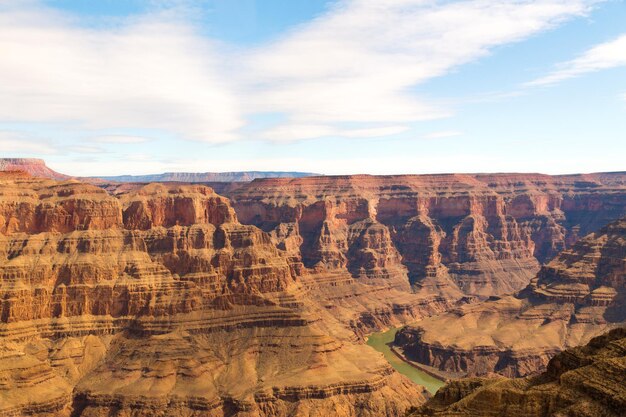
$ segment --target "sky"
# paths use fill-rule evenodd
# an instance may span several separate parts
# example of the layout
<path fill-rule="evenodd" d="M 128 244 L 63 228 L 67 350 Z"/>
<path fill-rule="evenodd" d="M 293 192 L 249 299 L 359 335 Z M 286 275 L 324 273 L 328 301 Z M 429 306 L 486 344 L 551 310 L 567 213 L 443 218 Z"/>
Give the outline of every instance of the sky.
<path fill-rule="evenodd" d="M 324 174 L 408 174 L 462 172 L 539 172 L 551 174 L 626 170 L 626 2 L 622 0 L 479 0 L 457 1 L 413 0 L 98 0 L 0 0 L 0 157 L 39 157 L 55 170 L 75 176 L 254 170 L 314 172 Z"/>

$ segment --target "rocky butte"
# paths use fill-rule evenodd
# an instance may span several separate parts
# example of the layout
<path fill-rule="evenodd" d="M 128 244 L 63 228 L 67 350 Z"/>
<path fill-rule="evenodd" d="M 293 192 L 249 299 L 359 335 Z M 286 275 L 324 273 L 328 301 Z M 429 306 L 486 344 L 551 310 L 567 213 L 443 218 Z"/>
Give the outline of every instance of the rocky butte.
<path fill-rule="evenodd" d="M 46 166 L 45 161 L 41 159 L 31 158 L 0 158 L 0 171 L 20 171 L 28 173 L 33 176 L 38 177 L 62 180 L 70 178 L 68 175 L 62 174 L 55 171 Z"/>

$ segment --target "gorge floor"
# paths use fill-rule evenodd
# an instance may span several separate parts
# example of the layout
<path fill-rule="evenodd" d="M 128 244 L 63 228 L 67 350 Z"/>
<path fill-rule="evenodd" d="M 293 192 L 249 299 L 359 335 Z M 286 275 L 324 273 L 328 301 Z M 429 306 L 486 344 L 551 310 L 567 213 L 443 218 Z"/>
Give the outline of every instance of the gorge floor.
<path fill-rule="evenodd" d="M 407 377 L 416 384 L 423 386 L 433 395 L 437 392 L 437 390 L 445 385 L 445 381 L 439 379 L 408 363 L 393 352 L 390 345 L 394 340 L 396 334 L 401 328 L 397 327 L 391 329 L 371 334 L 367 339 L 367 345 L 382 353 L 385 358 L 396 371 Z"/>

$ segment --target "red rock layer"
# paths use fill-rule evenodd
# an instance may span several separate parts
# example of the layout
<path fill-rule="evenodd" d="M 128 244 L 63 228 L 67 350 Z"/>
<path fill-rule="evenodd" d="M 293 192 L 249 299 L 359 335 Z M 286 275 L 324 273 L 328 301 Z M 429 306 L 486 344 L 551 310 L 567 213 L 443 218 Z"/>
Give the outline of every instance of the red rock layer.
<path fill-rule="evenodd" d="M 604 225 L 626 213 L 626 173 L 561 176 L 533 174 L 378 176 L 313 177 L 292 179 L 283 178 L 258 180 L 224 189 L 242 222 L 255 225 L 274 234 L 282 246 L 295 256 L 300 256 L 306 266 L 319 270 L 348 269 L 354 277 L 389 280 L 400 287 L 405 281 L 401 267 L 406 267 L 410 281 L 416 288 L 455 288 L 467 294 L 486 296 L 513 292 L 526 286 L 539 268 L 539 264 L 550 259 L 581 236 Z M 354 238 L 366 228 L 368 239 Z"/>
<path fill-rule="evenodd" d="M 0 171 L 20 171 L 25 172 L 34 177 L 62 180 L 71 178 L 67 175 L 59 173 L 47 167 L 44 161 L 40 159 L 30 158 L 0 158 Z"/>

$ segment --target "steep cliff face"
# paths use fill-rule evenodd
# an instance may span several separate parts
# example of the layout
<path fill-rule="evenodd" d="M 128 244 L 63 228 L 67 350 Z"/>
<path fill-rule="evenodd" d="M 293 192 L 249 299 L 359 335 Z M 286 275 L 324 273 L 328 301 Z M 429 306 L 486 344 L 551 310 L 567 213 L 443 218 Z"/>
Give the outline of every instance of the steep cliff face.
<path fill-rule="evenodd" d="M 479 375 L 495 372 L 508 376 L 523 376 L 543 370 L 554 354 L 566 348 L 587 342 L 590 338 L 626 321 L 626 218 L 614 222 L 582 239 L 542 268 L 530 285 L 516 296 L 511 296 L 472 305 L 463 306 L 448 313 L 427 319 L 398 333 L 396 343 L 408 358 L 448 371 Z"/>
<path fill-rule="evenodd" d="M 376 290 L 401 295 L 399 290 L 347 282 L 342 288 L 350 300 L 335 303 L 343 314 L 336 314 L 322 304 L 329 299 L 320 280 L 310 278 L 299 258 L 277 248 L 272 236 L 255 227 L 239 223 L 227 200 L 204 186 L 153 184 L 120 192 L 115 198 L 102 189 L 75 181 L 57 182 L 4 173 L 0 180 L 0 415 L 75 416 L 251 416 L 326 415 L 335 410 L 338 416 L 402 416 L 407 407 L 424 402 L 423 391 L 393 371 L 381 357 L 366 346 L 356 343 L 355 332 L 360 326 L 349 322 L 374 303 Z M 386 235 L 370 225 L 352 229 L 351 239 L 362 242 L 363 251 L 349 256 L 365 258 L 376 270 L 397 253 L 372 254 Z M 424 306 L 423 311 L 434 311 L 432 306 Z M 364 294 L 353 294 L 358 287 Z"/>
<path fill-rule="evenodd" d="M 400 287 L 407 279 L 397 273 L 405 267 L 414 289 L 440 290 L 442 295 L 451 296 L 463 293 L 485 297 L 513 292 L 524 288 L 539 269 L 539 264 L 549 260 L 580 237 L 626 214 L 626 173 L 560 176 L 529 174 L 382 176 L 313 177 L 293 179 L 264 179 L 236 185 L 222 190 L 231 200 L 240 220 L 246 224 L 253 224 L 279 237 L 279 242 L 295 256 L 300 256 L 306 266 L 320 270 L 348 269 L 354 277 L 386 279 Z M 361 230 L 365 225 L 378 233 L 377 243 L 370 247 L 372 242 L 354 238 L 356 230 Z"/>
<path fill-rule="evenodd" d="M 494 378 L 490 379 L 476 378 L 454 381 L 438 391 L 434 398 L 410 415 L 410 417 L 429 416 L 449 417 L 478 416 L 542 417 L 557 416 L 580 417 L 602 416 L 611 417 L 623 416 L 626 406 L 626 328 L 620 328 L 593 339 L 585 346 L 568 349 L 554 357 L 548 365 L 546 372 L 539 376 L 520 379 Z"/>

